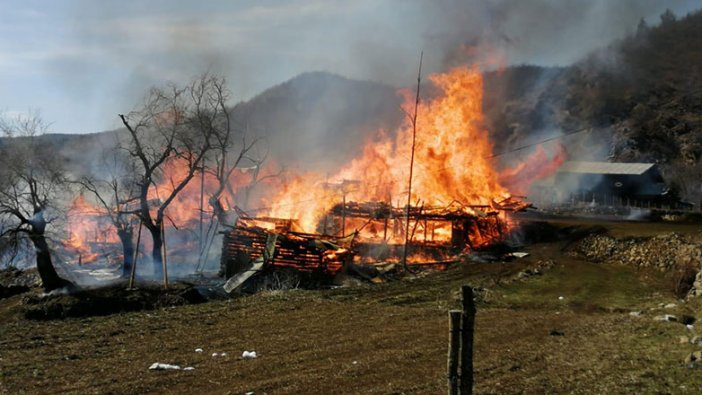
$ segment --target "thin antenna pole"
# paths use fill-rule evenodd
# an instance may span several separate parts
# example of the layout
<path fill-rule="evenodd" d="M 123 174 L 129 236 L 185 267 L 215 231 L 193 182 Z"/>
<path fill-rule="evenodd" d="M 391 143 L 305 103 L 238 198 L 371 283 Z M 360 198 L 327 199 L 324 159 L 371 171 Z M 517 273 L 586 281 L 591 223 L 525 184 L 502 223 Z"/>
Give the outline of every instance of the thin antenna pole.
<path fill-rule="evenodd" d="M 134 286 L 136 267 L 138 258 L 142 228 L 143 224 L 143 220 L 140 219 L 139 227 L 138 230 L 137 241 L 132 264 L 129 281 L 128 286 L 129 289 L 132 289 Z"/>
<path fill-rule="evenodd" d="M 163 220 L 161 223 L 162 251 L 162 255 L 163 275 L 163 281 L 164 289 L 168 289 L 169 285 L 168 280 L 167 255 L 166 239 L 165 228 L 165 224 Z"/>
<path fill-rule="evenodd" d="M 413 170 L 416 141 L 416 130 L 417 124 L 418 106 L 420 99 L 420 94 L 421 72 L 423 57 L 423 50 L 420 54 L 420 59 L 418 73 L 415 106 L 412 121 L 413 130 L 412 147 L 411 153 L 409 174 L 408 187 L 406 214 L 405 241 L 403 250 L 402 265 L 404 271 L 408 271 L 407 259 L 409 244 L 409 228 L 410 216 L 411 196 L 412 186 Z"/>
<path fill-rule="evenodd" d="M 204 249 L 203 236 L 204 209 L 204 196 L 205 174 L 205 161 L 203 157 L 201 168 L 200 196 L 199 207 L 200 211 L 199 222 L 199 251 L 201 255 Z"/>

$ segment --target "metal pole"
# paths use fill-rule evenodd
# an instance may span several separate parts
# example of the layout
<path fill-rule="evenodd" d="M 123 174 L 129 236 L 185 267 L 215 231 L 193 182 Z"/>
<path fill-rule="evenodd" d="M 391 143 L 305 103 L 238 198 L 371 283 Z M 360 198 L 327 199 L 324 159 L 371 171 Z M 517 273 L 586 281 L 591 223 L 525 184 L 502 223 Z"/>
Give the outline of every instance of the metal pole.
<path fill-rule="evenodd" d="M 402 264 L 404 272 L 408 270 L 407 263 L 409 231 L 411 196 L 413 169 L 416 141 L 416 126 L 418 107 L 420 96 L 421 71 L 423 56 L 423 50 L 420 54 L 420 60 L 417 81 L 417 85 L 414 115 L 412 121 L 413 129 L 412 148 L 411 153 L 408 186 L 407 204 L 406 213 L 406 224 L 405 241 L 403 251 Z"/>

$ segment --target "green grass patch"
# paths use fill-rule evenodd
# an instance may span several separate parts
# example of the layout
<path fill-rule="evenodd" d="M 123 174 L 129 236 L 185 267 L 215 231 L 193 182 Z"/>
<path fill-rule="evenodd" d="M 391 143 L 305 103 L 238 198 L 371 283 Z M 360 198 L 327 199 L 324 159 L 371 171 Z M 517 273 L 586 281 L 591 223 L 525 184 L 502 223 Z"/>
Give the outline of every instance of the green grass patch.
<path fill-rule="evenodd" d="M 649 273 L 631 267 L 596 264 L 578 261 L 573 261 L 558 265 L 539 276 L 534 276 L 524 280 L 512 282 L 501 289 L 502 296 L 498 303 L 512 307 L 537 307 L 568 308 L 579 311 L 598 310 L 610 311 L 618 309 L 631 309 L 639 307 L 654 293 L 663 290 L 662 280 Z"/>

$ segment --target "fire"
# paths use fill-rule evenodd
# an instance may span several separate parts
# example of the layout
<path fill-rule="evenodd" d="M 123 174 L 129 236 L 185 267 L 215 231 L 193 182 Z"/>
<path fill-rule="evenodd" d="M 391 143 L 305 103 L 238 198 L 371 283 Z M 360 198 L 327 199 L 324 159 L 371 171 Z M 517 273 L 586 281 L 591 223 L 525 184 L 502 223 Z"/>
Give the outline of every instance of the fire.
<path fill-rule="evenodd" d="M 503 170 L 500 175 L 501 182 L 509 187 L 512 192 L 524 195 L 528 193 L 530 187 L 533 181 L 539 180 L 549 176 L 555 172 L 565 161 L 567 157 L 567 153 L 564 146 L 558 142 L 555 147 L 555 151 L 550 159 L 545 149 L 541 145 L 537 146 L 535 150 L 526 160 L 521 162 L 514 167 Z"/>
<path fill-rule="evenodd" d="M 68 217 L 67 230 L 69 235 L 67 239 L 63 241 L 64 248 L 69 252 L 74 252 L 78 254 L 78 261 L 82 263 L 89 263 L 95 261 L 100 255 L 97 245 L 101 244 L 104 245 L 115 244 L 119 242 L 116 230 L 111 224 L 105 214 L 105 210 L 87 201 L 84 195 L 80 194 L 74 199 L 68 212 Z"/>
<path fill-rule="evenodd" d="M 510 198 L 510 192 L 524 193 L 530 182 L 555 170 L 566 157 L 562 149 L 552 158 L 538 150 L 529 161 L 503 171 L 497 168 L 488 131 L 484 128 L 482 75 L 478 67 L 460 67 L 429 77 L 436 94 L 419 104 L 417 124 L 413 125 L 409 118 L 393 133 L 380 130 L 372 141 L 366 142 L 361 154 L 334 174 L 313 173 L 299 174 L 278 185 L 270 185 L 272 179 L 265 180 L 269 189 L 274 191 L 258 202 L 266 209 L 252 210 L 254 215 L 294 220 L 295 229 L 310 233 L 327 233 L 328 226 L 335 229 L 333 234 L 345 236 L 359 230 L 367 240 L 398 245 L 408 236 L 410 240 L 428 245 L 459 239 L 476 249 L 492 242 L 514 224 L 499 211 Z M 95 244 L 109 243 L 118 245 L 119 239 L 104 210 L 88 201 L 81 195 L 76 198 L 69 213 L 69 237 L 64 243 L 66 249 L 77 251 L 84 261 L 97 258 Z M 178 244 L 178 248 L 192 249 L 189 243 L 202 213 L 201 204 L 208 220 L 213 218 L 207 200 L 219 185 L 213 175 L 197 175 L 171 202 L 165 213 L 168 228 L 185 228 L 190 238 L 184 237 Z M 188 173 L 187 163 L 172 159 L 165 164 L 154 185 L 149 189 L 149 199 L 160 205 Z M 345 218 L 345 203 L 341 225 L 329 213 L 341 203 L 378 202 L 389 215 L 367 219 Z M 236 205 L 247 206 L 250 190 L 243 188 L 251 183 L 253 176 L 243 169 L 232 174 L 233 195 L 226 193 L 222 202 L 228 210 Z M 416 125 L 415 161 L 412 184 L 411 208 L 420 212 L 407 225 L 402 214 L 407 202 L 407 185 L 413 133 Z M 408 115 L 414 112 L 414 94 L 408 91 L 400 91 L 405 98 L 403 109 Z M 480 221 L 447 220 L 446 213 L 453 218 L 476 218 Z M 418 255 L 410 261 L 426 258 Z"/>
<path fill-rule="evenodd" d="M 79 194 L 73 200 L 67 214 L 67 227 L 68 237 L 62 242 L 65 252 L 75 256 L 76 261 L 83 263 L 92 263 L 102 256 L 118 258 L 121 254 L 120 241 L 115 227 L 112 223 L 107 209 L 84 194 Z M 217 188 L 218 182 L 212 174 L 206 172 L 203 179 L 199 172 L 173 200 L 165 211 L 166 232 L 173 232 L 177 229 L 186 229 L 180 240 L 184 242 L 172 248 L 181 249 L 185 247 L 192 249 L 193 243 L 187 244 L 193 238 L 192 233 L 197 227 L 201 211 L 200 201 L 202 188 L 204 219 L 209 222 L 212 218 L 212 213 L 207 201 Z M 164 164 L 161 175 L 155 185 L 150 188 L 148 196 L 150 202 L 154 202 L 151 208 L 151 214 L 155 217 L 157 208 L 170 194 L 178 183 L 188 175 L 187 163 L 179 160 L 170 160 Z M 232 172 L 231 181 L 235 194 L 238 186 L 247 184 L 250 177 L 245 170 Z M 226 209 L 231 208 L 227 205 L 234 198 L 227 195 L 223 202 Z M 142 238 L 147 247 L 151 241 L 147 238 Z M 111 201 L 110 197 L 106 195 L 106 201 Z M 133 205 L 132 210 L 139 206 Z M 131 221 L 138 225 L 138 221 Z"/>
<path fill-rule="evenodd" d="M 483 84 L 481 73 L 476 67 L 470 68 L 460 67 L 445 73 L 430 76 L 430 80 L 438 91 L 437 97 L 419 104 L 412 195 L 412 205 L 445 207 L 457 202 L 464 206 L 475 205 L 490 205 L 493 200 L 501 200 L 510 194 L 500 182 L 500 176 L 491 158 L 493 153 L 487 130 L 483 126 L 482 98 Z M 307 174 L 290 182 L 280 194 L 272 200 L 269 216 L 299 219 L 302 228 L 309 232 L 314 232 L 325 212 L 344 198 L 348 201 L 384 201 L 399 207 L 406 205 L 409 162 L 411 153 L 413 124 L 407 119 L 393 137 L 383 131 L 379 132 L 375 140 L 366 144 L 361 155 L 330 178 L 328 182 L 340 185 L 336 190 L 331 190 L 321 175 Z M 414 103 L 409 92 L 405 91 L 404 111 L 411 114 L 414 110 Z M 345 180 L 357 180 L 361 182 L 350 183 Z"/>

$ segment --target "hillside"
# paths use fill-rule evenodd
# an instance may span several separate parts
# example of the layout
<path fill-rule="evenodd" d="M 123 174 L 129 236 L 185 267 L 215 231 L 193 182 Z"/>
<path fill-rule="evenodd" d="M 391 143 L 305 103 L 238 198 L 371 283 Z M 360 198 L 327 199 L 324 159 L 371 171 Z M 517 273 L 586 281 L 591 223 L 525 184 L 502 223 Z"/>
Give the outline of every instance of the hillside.
<path fill-rule="evenodd" d="M 586 127 L 594 128 L 595 132 L 577 139 L 564 139 L 565 144 L 578 155 L 621 161 L 650 161 L 660 163 L 669 182 L 679 189 L 683 197 L 696 201 L 702 198 L 700 172 L 702 166 L 702 19 L 702 10 L 679 19 L 669 12 L 663 14 L 659 25 L 651 28 L 642 20 L 635 34 L 591 54 L 578 63 L 566 68 L 545 68 L 530 66 L 519 66 L 488 75 L 486 79 L 486 108 L 489 126 L 499 141 L 511 143 L 530 139 L 534 136 L 564 133 Z M 584 139 L 591 145 L 587 150 L 579 149 Z"/>
<path fill-rule="evenodd" d="M 235 128 L 247 130 L 249 135 L 263 138 L 262 151 L 267 144 L 270 149 L 269 157 L 278 164 L 287 168 L 295 167 L 328 171 L 356 156 L 365 140 L 373 137 L 378 129 L 393 129 L 404 116 L 400 109 L 400 98 L 396 93 L 396 88 L 375 82 L 354 80 L 324 72 L 304 73 L 265 91 L 248 101 L 236 104 L 231 110 L 236 123 Z M 70 168 L 78 170 L 99 159 L 103 148 L 112 146 L 124 128 L 111 131 L 86 135 L 52 134 L 41 136 L 40 143 L 50 145 L 53 151 L 61 154 L 66 160 Z M 7 142 L 6 138 L 0 137 L 0 147 Z"/>
<path fill-rule="evenodd" d="M 249 101 L 238 104 L 233 109 L 234 118 L 252 132 L 265 137 L 271 148 L 271 158 L 282 164 L 323 171 L 348 161 L 355 157 L 366 140 L 373 137 L 379 128 L 393 129 L 401 121 L 400 99 L 395 88 L 375 82 L 353 80 L 324 72 L 313 72 L 302 74 L 286 82 L 269 89 Z"/>
<path fill-rule="evenodd" d="M 474 340 L 475 394 L 614 393 L 698 393 L 700 362 L 684 362 L 686 357 L 701 349 L 699 323 L 689 326 L 659 319 L 667 314 L 699 320 L 702 313 L 702 300 L 694 298 L 682 302 L 671 290 L 675 273 L 631 264 L 595 261 L 582 255 L 563 252 L 577 250 L 606 252 L 606 245 L 596 248 L 576 241 L 586 233 L 607 230 L 625 246 L 640 245 L 646 241 L 690 240 L 701 249 L 702 235 L 698 225 L 602 222 L 560 222 L 538 224 L 542 241 L 524 247 L 530 255 L 517 261 L 465 262 L 442 271 L 425 270 L 407 280 L 342 287 L 330 290 L 278 290 L 222 301 L 185 305 L 166 305 L 157 309 L 44 321 L 24 318 L 27 311 L 57 311 L 49 306 L 75 306 L 74 297 L 66 294 L 40 298 L 31 294 L 0 299 L 0 342 L 3 346 L 0 362 L 0 393 L 138 394 L 167 392 L 174 394 L 209 393 L 306 394 L 446 394 L 447 310 L 460 307 L 460 286 L 470 284 L 478 293 Z M 148 367 L 157 362 L 191 367 L 195 370 L 152 371 Z M 139 289 L 127 291 L 131 301 L 147 286 L 140 283 Z M 256 359 L 243 359 L 244 350 L 257 351 Z M 670 250 L 658 250 L 650 256 L 667 257 Z M 40 300 L 30 305 L 24 300 Z"/>

